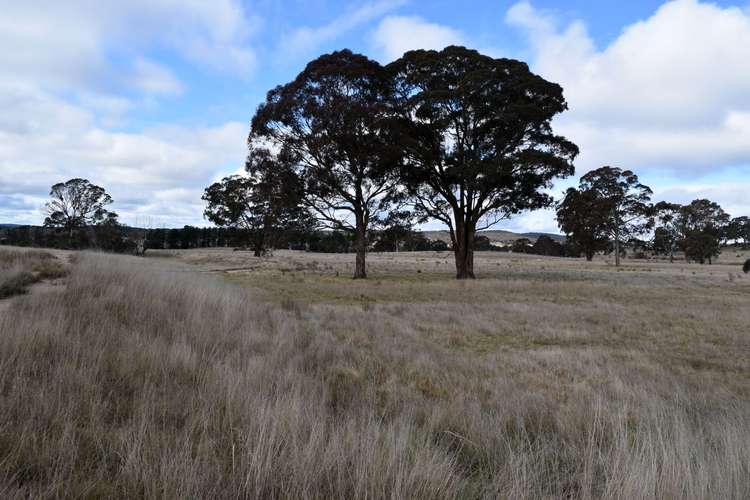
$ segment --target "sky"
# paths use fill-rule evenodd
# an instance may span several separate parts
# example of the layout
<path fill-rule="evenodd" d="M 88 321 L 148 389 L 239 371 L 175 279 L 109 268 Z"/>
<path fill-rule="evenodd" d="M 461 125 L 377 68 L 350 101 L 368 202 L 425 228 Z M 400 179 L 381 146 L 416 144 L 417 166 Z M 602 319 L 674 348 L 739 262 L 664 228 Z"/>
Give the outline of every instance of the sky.
<path fill-rule="evenodd" d="M 492 56 L 525 60 L 536 73 L 563 86 L 570 110 L 554 119 L 553 128 L 581 147 L 574 177 L 555 182 L 550 192 L 558 198 L 586 172 L 606 164 L 632 170 L 655 191 L 654 199 L 685 203 L 702 196 L 718 202 L 733 216 L 750 215 L 750 1 L 619 1 L 381 0 L 346 2 L 323 0 L 107 0 L 0 0 L 0 223 L 41 224 L 51 184 L 83 176 L 108 190 L 123 223 L 161 227 L 204 225 L 202 194 L 204 187 L 226 175 L 242 171 L 250 119 L 269 89 L 292 80 L 308 62 L 321 54 L 347 47 L 386 64 L 410 49 L 465 45 Z M 552 210 L 522 214 L 497 226 L 518 231 L 558 231 Z"/>

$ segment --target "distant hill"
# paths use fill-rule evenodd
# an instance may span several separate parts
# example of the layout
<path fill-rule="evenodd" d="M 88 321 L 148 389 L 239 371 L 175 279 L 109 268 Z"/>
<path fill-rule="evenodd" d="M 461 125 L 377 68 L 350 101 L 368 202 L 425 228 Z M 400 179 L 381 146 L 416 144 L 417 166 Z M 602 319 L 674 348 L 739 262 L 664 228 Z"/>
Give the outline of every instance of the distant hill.
<path fill-rule="evenodd" d="M 21 226 L 18 224 L 0 224 L 0 229 L 19 227 Z"/>
<path fill-rule="evenodd" d="M 521 238 L 527 238 L 532 241 L 534 241 L 543 235 L 561 243 L 565 241 L 565 236 L 559 234 L 534 232 L 526 233 L 519 233 L 503 230 L 488 230 L 478 232 L 478 234 L 489 238 L 491 242 L 504 243 L 512 242 Z M 424 236 L 431 240 L 441 240 L 450 243 L 450 236 L 449 232 L 445 230 L 439 231 L 423 231 Z"/>

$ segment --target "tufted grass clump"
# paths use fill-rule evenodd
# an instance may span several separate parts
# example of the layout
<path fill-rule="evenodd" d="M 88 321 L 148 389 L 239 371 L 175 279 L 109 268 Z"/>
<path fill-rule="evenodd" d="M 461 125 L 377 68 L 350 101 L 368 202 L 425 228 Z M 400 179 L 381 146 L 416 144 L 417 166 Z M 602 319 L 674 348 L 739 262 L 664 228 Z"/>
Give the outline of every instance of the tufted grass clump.
<path fill-rule="evenodd" d="M 40 281 L 60 278 L 66 275 L 67 270 L 63 263 L 54 255 L 48 252 L 40 251 L 28 251 L 0 249 L 0 299 L 27 293 L 29 286 Z"/>

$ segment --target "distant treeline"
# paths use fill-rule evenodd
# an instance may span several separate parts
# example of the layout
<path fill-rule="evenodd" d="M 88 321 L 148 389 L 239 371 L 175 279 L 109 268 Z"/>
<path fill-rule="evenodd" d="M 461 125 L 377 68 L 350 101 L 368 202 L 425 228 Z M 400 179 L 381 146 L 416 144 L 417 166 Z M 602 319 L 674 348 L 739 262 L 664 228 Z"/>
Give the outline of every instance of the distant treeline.
<path fill-rule="evenodd" d="M 70 249 L 96 249 L 125 253 L 135 253 L 140 241 L 146 249 L 186 249 L 220 247 L 251 248 L 256 236 L 252 231 L 238 228 L 195 227 L 147 229 L 124 226 L 94 225 L 74 230 L 71 237 L 69 232 L 56 228 L 27 225 L 0 229 L 0 244 L 13 246 Z M 328 253 L 348 253 L 354 251 L 354 239 L 351 234 L 339 231 L 291 231 L 274 234 L 272 248 L 299 250 Z M 447 251 L 449 247 L 444 241 L 428 239 L 419 231 L 405 231 L 396 239 L 387 230 L 374 235 L 377 239 L 370 247 L 372 251 L 386 252 L 393 251 Z"/>
<path fill-rule="evenodd" d="M 71 249 L 98 249 L 109 251 L 127 253 L 135 252 L 140 242 L 147 249 L 184 249 L 218 247 L 245 247 L 250 245 L 253 236 L 249 231 L 236 228 L 220 228 L 185 226 L 181 228 L 168 228 L 151 229 L 137 228 L 121 225 L 93 225 L 82 228 L 76 228 L 72 233 L 56 228 L 27 225 L 0 229 L 0 244 L 17 246 Z M 285 243 L 296 247 L 304 246 L 304 239 L 287 236 Z"/>
<path fill-rule="evenodd" d="M 26 225 L 0 228 L 0 244 L 25 247 L 39 247 L 69 249 L 96 249 L 124 253 L 135 253 L 140 241 L 144 248 L 164 250 L 220 247 L 241 248 L 251 248 L 255 237 L 251 231 L 237 228 L 195 227 L 147 229 L 124 226 L 97 225 L 74 230 L 72 240 L 69 233 L 60 229 Z M 355 253 L 355 240 L 350 232 L 314 230 L 290 232 L 274 235 L 273 248 L 326 253 Z M 406 229 L 373 232 L 373 242 L 368 245 L 371 252 L 447 251 L 451 248 L 446 241 L 429 239 L 422 232 Z M 533 242 L 525 238 L 518 239 L 514 243 L 503 246 L 493 245 L 488 237 L 478 234 L 475 243 L 477 251 L 506 251 L 553 256 L 577 256 L 581 253 L 544 235 Z"/>

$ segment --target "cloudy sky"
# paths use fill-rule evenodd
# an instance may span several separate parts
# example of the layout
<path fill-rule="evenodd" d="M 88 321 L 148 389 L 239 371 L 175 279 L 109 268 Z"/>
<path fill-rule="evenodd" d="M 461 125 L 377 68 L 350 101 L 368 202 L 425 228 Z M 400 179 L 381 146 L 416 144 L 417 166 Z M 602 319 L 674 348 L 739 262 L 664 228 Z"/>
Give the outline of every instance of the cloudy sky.
<path fill-rule="evenodd" d="M 387 63 L 410 49 L 462 44 L 494 56 L 526 60 L 535 72 L 564 86 L 571 110 L 555 121 L 555 128 L 581 147 L 575 178 L 556 183 L 553 192 L 558 195 L 586 171 L 607 164 L 635 170 L 660 198 L 681 203 L 703 196 L 719 202 L 733 215 L 750 215 L 750 2 L 738 1 L 566 0 L 532 0 L 517 3 L 497 0 L 374 0 L 367 2 L 244 0 L 35 0 L 27 2 L 0 0 L 0 222 L 41 224 L 43 206 L 51 184 L 80 176 L 105 187 L 115 200 L 113 207 L 125 223 L 147 222 L 153 226 L 203 225 L 201 192 L 209 183 L 242 167 L 250 118 L 268 89 L 292 79 L 309 60 L 322 53 L 346 47 Z M 541 211 L 517 217 L 501 227 L 519 230 L 557 230 L 550 212 Z"/>

